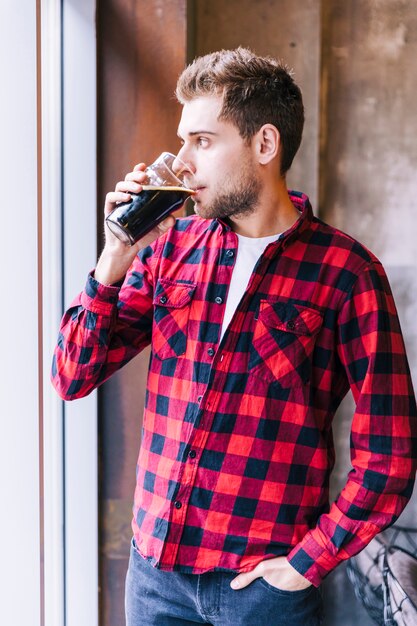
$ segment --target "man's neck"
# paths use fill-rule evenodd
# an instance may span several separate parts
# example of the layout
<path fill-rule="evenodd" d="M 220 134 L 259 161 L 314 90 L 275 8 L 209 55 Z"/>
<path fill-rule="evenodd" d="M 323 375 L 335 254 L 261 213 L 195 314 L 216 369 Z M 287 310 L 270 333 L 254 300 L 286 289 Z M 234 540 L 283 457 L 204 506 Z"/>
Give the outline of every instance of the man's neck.
<path fill-rule="evenodd" d="M 273 185 L 265 186 L 260 195 L 258 206 L 252 214 L 241 217 L 235 216 L 230 218 L 230 223 L 231 227 L 236 233 L 244 236 L 257 238 L 277 234 L 284 232 L 290 228 L 300 216 L 298 211 L 293 204 L 289 196 L 285 182 L 282 178 L 279 182 Z"/>

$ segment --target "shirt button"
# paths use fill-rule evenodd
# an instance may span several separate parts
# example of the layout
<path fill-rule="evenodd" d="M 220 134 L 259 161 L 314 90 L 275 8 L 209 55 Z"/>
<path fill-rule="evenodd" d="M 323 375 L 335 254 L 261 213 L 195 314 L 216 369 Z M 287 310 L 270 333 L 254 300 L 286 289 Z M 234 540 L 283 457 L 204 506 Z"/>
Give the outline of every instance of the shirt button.
<path fill-rule="evenodd" d="M 289 320 L 287 323 L 287 328 L 290 330 L 294 330 L 295 328 L 295 322 L 293 320 Z"/>
<path fill-rule="evenodd" d="M 229 249 L 229 250 L 226 251 L 226 256 L 230 257 L 231 259 L 234 255 L 234 251 Z"/>
<path fill-rule="evenodd" d="M 211 357 L 214 356 L 215 352 L 216 351 L 212 348 L 210 348 L 207 350 L 207 354 Z"/>
<path fill-rule="evenodd" d="M 161 302 L 159 303 L 165 304 L 167 301 L 167 297 L 165 296 L 161 296 L 159 300 Z"/>
<path fill-rule="evenodd" d="M 198 404 L 199 403 L 201 403 L 203 396 L 201 395 L 197 397 Z"/>
<path fill-rule="evenodd" d="M 193 459 L 196 457 L 196 452 L 195 450 L 191 450 L 189 453 L 189 457 Z"/>
<path fill-rule="evenodd" d="M 182 507 L 182 503 L 180 501 L 176 501 L 175 500 L 174 505 L 176 509 L 180 509 Z"/>
<path fill-rule="evenodd" d="M 218 296 L 218 297 L 215 298 L 215 303 L 220 304 L 222 304 L 223 300 L 222 298 Z"/>

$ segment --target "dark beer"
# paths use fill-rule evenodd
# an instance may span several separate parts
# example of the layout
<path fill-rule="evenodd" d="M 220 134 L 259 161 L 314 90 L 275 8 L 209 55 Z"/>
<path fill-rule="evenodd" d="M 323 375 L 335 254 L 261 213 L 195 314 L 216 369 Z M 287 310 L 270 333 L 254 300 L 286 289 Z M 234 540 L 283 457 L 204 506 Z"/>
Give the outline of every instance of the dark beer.
<path fill-rule="evenodd" d="M 106 219 L 107 225 L 114 235 L 124 242 L 132 245 L 144 236 L 171 213 L 180 208 L 187 198 L 193 193 L 191 189 L 169 186 L 155 186 L 145 185 L 139 194 L 131 194 L 132 200 L 118 205 L 112 213 Z"/>

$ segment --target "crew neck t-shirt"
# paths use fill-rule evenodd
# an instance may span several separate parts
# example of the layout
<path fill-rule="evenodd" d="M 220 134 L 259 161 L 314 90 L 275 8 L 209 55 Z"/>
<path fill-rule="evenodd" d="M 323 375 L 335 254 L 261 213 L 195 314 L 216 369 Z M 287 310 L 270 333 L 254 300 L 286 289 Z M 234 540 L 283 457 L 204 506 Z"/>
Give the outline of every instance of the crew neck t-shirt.
<path fill-rule="evenodd" d="M 228 292 L 220 339 L 222 338 L 225 331 L 230 322 L 237 307 L 249 283 L 250 277 L 257 262 L 267 246 L 271 243 L 277 240 L 280 234 L 275 234 L 267 237 L 253 238 L 244 236 L 237 234 L 238 240 L 238 247 L 236 260 Z"/>

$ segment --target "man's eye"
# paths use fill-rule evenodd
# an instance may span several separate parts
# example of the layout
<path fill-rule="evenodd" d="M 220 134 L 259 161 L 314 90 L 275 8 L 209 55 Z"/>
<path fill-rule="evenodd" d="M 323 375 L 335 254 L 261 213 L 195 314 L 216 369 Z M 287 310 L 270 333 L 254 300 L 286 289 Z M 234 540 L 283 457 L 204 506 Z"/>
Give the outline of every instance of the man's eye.
<path fill-rule="evenodd" d="M 208 139 L 204 137 L 198 137 L 197 139 L 197 143 L 198 145 L 203 147 L 207 146 L 208 142 Z"/>

